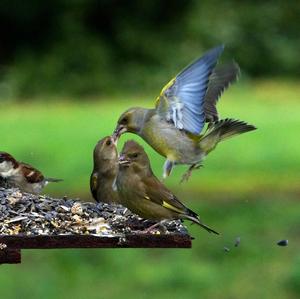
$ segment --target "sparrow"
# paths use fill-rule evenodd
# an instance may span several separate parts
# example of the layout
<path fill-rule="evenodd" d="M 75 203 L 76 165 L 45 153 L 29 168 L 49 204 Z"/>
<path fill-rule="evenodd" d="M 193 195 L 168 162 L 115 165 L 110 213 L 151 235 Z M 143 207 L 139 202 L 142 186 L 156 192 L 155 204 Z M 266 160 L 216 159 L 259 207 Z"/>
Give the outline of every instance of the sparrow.
<path fill-rule="evenodd" d="M 90 177 L 90 188 L 93 198 L 98 202 L 112 203 L 113 202 L 119 202 L 119 198 L 117 190 L 114 187 L 117 174 L 118 170 L 118 154 L 116 146 L 114 140 L 111 136 L 107 136 L 99 141 L 96 145 L 94 149 L 93 156 L 93 160 L 94 164 L 92 173 Z"/>
<path fill-rule="evenodd" d="M 160 154 L 166 158 L 163 170 L 163 178 L 169 176 L 175 164 L 184 164 L 191 165 L 181 180 L 187 180 L 191 174 L 192 170 L 201 166 L 204 158 L 216 147 L 219 142 L 234 136 L 257 129 L 253 126 L 241 121 L 228 118 L 219 120 L 216 104 L 225 89 L 239 77 L 239 66 L 233 62 L 223 66 L 216 67 L 217 60 L 223 50 L 223 45 L 209 51 L 182 71 L 165 86 L 158 97 L 154 109 L 135 107 L 124 112 L 119 118 L 113 135 L 116 140 L 125 132 L 130 132 L 138 135 L 142 138 Z M 205 122 L 209 123 L 205 129 Z"/>
<path fill-rule="evenodd" d="M 217 232 L 206 225 L 202 223 L 198 215 L 183 204 L 179 200 L 170 190 L 166 188 L 160 180 L 153 174 L 148 156 L 142 147 L 134 141 L 126 141 L 119 158 L 119 169 L 116 181 L 117 188 L 120 196 L 120 203 L 136 214 L 145 219 L 157 220 L 159 221 L 177 219 L 187 219 L 197 224 L 209 232 L 217 234 L 219 233 Z"/>
<path fill-rule="evenodd" d="M 11 185 L 18 188 L 23 192 L 26 192 L 35 194 L 39 194 L 46 185 L 50 182 L 58 182 L 62 181 L 61 179 L 49 178 L 45 178 L 41 172 L 30 165 L 16 160 L 13 156 L 6 152 L 0 152 L 0 176 L 5 179 Z"/>

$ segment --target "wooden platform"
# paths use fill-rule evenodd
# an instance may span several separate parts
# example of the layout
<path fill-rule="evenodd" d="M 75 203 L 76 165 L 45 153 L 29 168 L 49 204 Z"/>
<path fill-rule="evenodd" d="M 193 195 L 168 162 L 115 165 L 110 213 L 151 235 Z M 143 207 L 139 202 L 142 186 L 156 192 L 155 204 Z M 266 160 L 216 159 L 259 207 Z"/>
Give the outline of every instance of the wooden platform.
<path fill-rule="evenodd" d="M 131 213 L 125 208 L 119 205 L 89 202 L 66 198 L 52 198 L 46 195 L 40 196 L 21 192 L 17 189 L 0 188 L 0 264 L 21 262 L 21 249 L 49 249 L 82 248 L 192 248 L 192 239 L 187 230 L 178 219 L 164 224 L 164 229 L 157 234 L 142 233 L 156 222 L 146 221 Z"/>
<path fill-rule="evenodd" d="M 12 264 L 21 262 L 21 249 L 55 249 L 78 248 L 191 248 L 192 244 L 192 238 L 187 234 L 163 234 L 159 235 L 149 234 L 129 234 L 124 236 L 106 237 L 102 237 L 87 235 L 69 235 L 47 236 L 0 236 L 0 249 L 0 260 L 0 264 Z"/>

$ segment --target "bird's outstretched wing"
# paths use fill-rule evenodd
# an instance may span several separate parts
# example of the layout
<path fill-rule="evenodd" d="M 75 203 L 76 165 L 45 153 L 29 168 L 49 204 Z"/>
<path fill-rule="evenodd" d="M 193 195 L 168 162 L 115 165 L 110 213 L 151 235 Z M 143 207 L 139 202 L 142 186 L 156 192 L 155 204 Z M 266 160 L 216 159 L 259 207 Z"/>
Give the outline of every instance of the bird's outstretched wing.
<path fill-rule="evenodd" d="M 210 76 L 207 90 L 204 101 L 204 110 L 206 121 L 209 122 L 217 121 L 219 119 L 218 114 L 216 107 L 218 100 L 224 91 L 224 90 L 228 88 L 230 84 L 234 83 L 238 78 L 240 73 L 240 69 L 237 63 L 232 62 L 224 65 L 218 66 L 217 65 Z"/>
<path fill-rule="evenodd" d="M 176 128 L 185 130 L 193 134 L 198 135 L 201 131 L 205 123 L 204 103 L 210 75 L 215 67 L 218 59 L 224 48 L 222 45 L 209 51 L 182 71 L 163 88 L 156 102 L 156 108 L 159 115 L 167 121 L 173 123 Z"/>

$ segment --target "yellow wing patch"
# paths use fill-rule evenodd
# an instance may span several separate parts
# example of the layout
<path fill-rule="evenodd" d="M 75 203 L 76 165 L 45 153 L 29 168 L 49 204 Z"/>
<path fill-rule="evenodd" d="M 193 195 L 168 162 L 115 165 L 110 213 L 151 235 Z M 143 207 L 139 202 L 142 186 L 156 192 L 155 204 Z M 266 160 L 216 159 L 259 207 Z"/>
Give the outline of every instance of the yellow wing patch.
<path fill-rule="evenodd" d="M 160 96 L 162 96 L 167 89 L 171 87 L 174 83 L 176 79 L 176 77 L 172 79 L 163 87 L 163 89 L 161 91 Z"/>
<path fill-rule="evenodd" d="M 168 209 L 172 210 L 178 213 L 182 213 L 183 211 L 179 209 L 164 201 L 163 200 L 163 205 L 162 203 L 163 207 L 164 207 Z"/>
<path fill-rule="evenodd" d="M 163 88 L 160 93 L 160 94 L 156 99 L 155 105 L 156 107 L 159 103 L 160 99 L 168 88 L 170 88 L 174 83 L 176 79 L 176 77 L 172 79 L 163 87 Z"/>
<path fill-rule="evenodd" d="M 181 214 L 184 212 L 178 208 L 177 208 L 174 206 L 165 201 L 163 201 L 162 204 L 162 206 L 168 209 L 176 212 Z M 152 199 L 148 196 L 144 196 L 145 199 L 150 200 Z"/>
<path fill-rule="evenodd" d="M 92 176 L 91 183 L 91 189 L 93 190 L 97 190 L 97 183 L 98 175 L 97 174 L 93 174 Z"/>

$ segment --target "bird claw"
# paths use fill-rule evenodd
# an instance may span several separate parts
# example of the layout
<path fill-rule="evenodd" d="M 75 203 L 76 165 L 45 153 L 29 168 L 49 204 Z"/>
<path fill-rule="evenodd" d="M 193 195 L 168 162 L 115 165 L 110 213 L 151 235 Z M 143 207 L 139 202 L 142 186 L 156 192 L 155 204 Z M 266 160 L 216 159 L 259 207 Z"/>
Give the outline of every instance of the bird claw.
<path fill-rule="evenodd" d="M 199 164 L 197 165 L 192 169 L 195 169 L 196 170 L 201 168 L 205 166 L 203 164 Z"/>
<path fill-rule="evenodd" d="M 180 183 L 182 183 L 186 181 L 187 182 L 191 175 L 193 170 L 199 169 L 204 166 L 201 164 L 197 164 L 199 165 L 193 164 L 195 165 L 190 166 L 188 170 L 184 173 L 181 179 Z"/>
<path fill-rule="evenodd" d="M 188 171 L 183 174 L 181 179 L 180 182 L 181 183 L 182 183 L 186 181 L 186 183 L 191 175 L 191 171 L 192 172 L 189 168 Z"/>
<path fill-rule="evenodd" d="M 141 233 L 148 234 L 156 234 L 162 232 L 160 231 L 165 232 L 167 231 L 167 230 L 166 226 L 163 223 L 163 221 L 160 221 L 141 231 Z"/>

